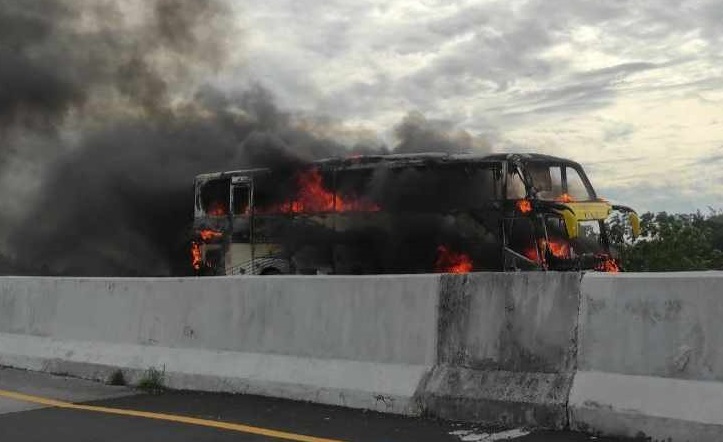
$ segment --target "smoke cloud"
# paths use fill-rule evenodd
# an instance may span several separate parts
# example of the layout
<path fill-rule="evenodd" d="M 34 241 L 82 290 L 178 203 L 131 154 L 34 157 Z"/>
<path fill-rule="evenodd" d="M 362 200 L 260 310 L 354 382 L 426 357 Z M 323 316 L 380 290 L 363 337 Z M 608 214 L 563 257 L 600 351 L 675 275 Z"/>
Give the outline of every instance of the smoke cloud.
<path fill-rule="evenodd" d="M 81 275 L 180 275 L 189 273 L 188 248 L 193 201 L 192 180 L 197 173 L 251 167 L 281 167 L 354 152 L 382 152 L 461 151 L 486 148 L 469 135 L 443 123 L 426 120 L 421 114 L 411 113 L 395 128 L 392 146 L 339 143 L 334 130 L 318 131 L 304 119 L 278 108 L 270 92 L 256 85 L 234 93 L 210 86 L 208 80 L 232 64 L 240 43 L 231 8 L 223 0 L 103 0 L 89 3 L 70 0 L 0 0 L 0 131 L 0 237 L 0 271 L 7 273 Z"/>
<path fill-rule="evenodd" d="M 457 153 L 489 151 L 489 144 L 484 140 L 475 138 L 463 130 L 455 129 L 454 125 L 446 121 L 431 121 L 427 119 L 420 112 L 410 112 L 395 129 L 395 135 L 398 141 L 394 151 L 398 153 L 438 152 Z"/>

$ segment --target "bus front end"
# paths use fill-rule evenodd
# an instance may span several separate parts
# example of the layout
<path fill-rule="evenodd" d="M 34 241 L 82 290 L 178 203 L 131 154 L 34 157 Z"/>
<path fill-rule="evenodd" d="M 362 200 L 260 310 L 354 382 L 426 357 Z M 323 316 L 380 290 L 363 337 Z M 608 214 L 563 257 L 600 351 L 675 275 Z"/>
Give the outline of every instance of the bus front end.
<path fill-rule="evenodd" d="M 607 201 L 597 196 L 581 166 L 571 161 L 553 157 L 537 156 L 526 158 L 522 156 L 513 156 L 508 166 L 507 185 L 507 194 L 514 206 L 511 225 L 526 226 L 508 230 L 508 235 L 512 248 L 511 255 L 517 255 L 519 259 L 511 259 L 514 268 L 526 269 L 535 268 L 543 270 L 593 270 L 605 272 L 618 272 L 621 266 L 615 251 L 611 246 L 609 231 L 606 221 L 614 211 L 624 212 L 629 220 L 633 236 L 638 236 L 640 228 L 638 215 L 629 207 L 612 205 Z"/>
<path fill-rule="evenodd" d="M 548 266 L 552 269 L 573 267 L 584 270 L 590 269 L 603 272 L 617 272 L 621 270 L 621 265 L 615 251 L 611 248 L 609 230 L 606 224 L 606 220 L 617 207 L 611 205 L 605 200 L 583 202 L 566 202 L 560 203 L 552 210 L 556 215 L 545 224 L 549 240 L 547 244 L 553 244 L 556 237 L 563 244 L 567 244 L 567 254 L 562 254 L 559 247 L 550 246 L 544 251 L 549 262 Z M 623 208 L 628 212 L 635 236 L 639 231 L 639 221 L 636 213 L 630 209 Z"/>

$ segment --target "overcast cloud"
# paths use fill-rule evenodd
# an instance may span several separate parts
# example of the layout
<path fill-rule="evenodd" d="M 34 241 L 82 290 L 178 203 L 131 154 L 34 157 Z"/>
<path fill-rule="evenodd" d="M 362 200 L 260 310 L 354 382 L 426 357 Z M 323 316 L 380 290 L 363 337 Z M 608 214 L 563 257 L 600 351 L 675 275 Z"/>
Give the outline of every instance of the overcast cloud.
<path fill-rule="evenodd" d="M 601 194 L 644 210 L 692 211 L 709 207 L 723 208 L 723 26 L 723 0 L 681 1 L 567 1 L 560 0 L 504 1 L 434 0 L 297 2 L 290 0 L 236 1 L 243 30 L 242 67 L 223 79 L 229 88 L 255 82 L 274 92 L 281 107 L 320 118 L 344 134 L 379 134 L 380 140 L 393 141 L 395 127 L 412 110 L 485 140 L 497 151 L 532 151 L 570 157 L 584 164 Z"/>

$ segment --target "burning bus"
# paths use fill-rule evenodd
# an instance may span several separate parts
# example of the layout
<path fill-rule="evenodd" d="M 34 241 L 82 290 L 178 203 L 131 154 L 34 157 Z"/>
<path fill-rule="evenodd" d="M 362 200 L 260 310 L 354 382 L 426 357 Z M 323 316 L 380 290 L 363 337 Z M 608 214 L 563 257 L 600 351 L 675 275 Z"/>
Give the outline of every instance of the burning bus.
<path fill-rule="evenodd" d="M 317 161 L 310 164 L 203 174 L 195 178 L 194 238 L 191 247 L 192 266 L 198 275 L 268 274 L 363 274 L 535 270 L 583 270 L 618 271 L 619 265 L 610 246 L 605 220 L 613 210 L 628 212 L 634 235 L 639 231 L 638 217 L 629 207 L 611 205 L 597 196 L 580 164 L 566 159 L 536 154 L 501 154 L 484 156 L 435 154 L 375 155 Z"/>

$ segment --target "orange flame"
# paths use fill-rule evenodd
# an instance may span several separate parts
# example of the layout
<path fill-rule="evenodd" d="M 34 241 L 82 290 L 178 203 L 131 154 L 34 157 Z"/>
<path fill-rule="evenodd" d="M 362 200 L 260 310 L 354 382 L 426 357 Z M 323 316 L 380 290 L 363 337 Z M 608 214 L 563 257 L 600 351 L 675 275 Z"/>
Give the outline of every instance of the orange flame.
<path fill-rule="evenodd" d="M 223 236 L 223 233 L 221 232 L 209 229 L 204 229 L 199 232 L 199 235 L 202 240 L 207 241 L 220 238 Z"/>
<path fill-rule="evenodd" d="M 325 212 L 337 211 L 341 212 L 350 211 L 364 211 L 368 212 L 379 211 L 380 207 L 372 202 L 361 200 L 350 200 L 332 192 L 325 188 L 321 174 L 317 169 L 311 169 L 300 173 L 297 176 L 298 191 L 295 199 L 283 203 L 278 206 L 271 209 L 270 212 L 295 213 L 302 213 Z"/>
<path fill-rule="evenodd" d="M 442 273 L 467 273 L 473 270 L 473 263 L 470 257 L 463 253 L 459 253 L 452 251 L 445 245 L 440 245 L 437 250 L 438 254 L 435 264 L 435 271 Z"/>
<path fill-rule="evenodd" d="M 223 203 L 218 201 L 213 201 L 210 205 L 206 213 L 210 216 L 225 216 L 226 214 L 226 210 Z"/>
<path fill-rule="evenodd" d="M 557 258 L 566 259 L 570 259 L 570 246 L 568 242 L 564 240 L 560 239 L 551 239 L 546 243 L 552 255 Z"/>
<path fill-rule="evenodd" d="M 533 246 L 526 248 L 523 253 L 524 256 L 533 261 L 539 261 L 539 258 L 537 248 Z"/>
<path fill-rule="evenodd" d="M 202 256 L 199 244 L 195 241 L 191 243 L 191 252 L 192 266 L 195 271 L 199 271 L 201 267 L 202 263 Z"/>
<path fill-rule="evenodd" d="M 530 201 L 526 199 L 521 199 L 516 202 L 516 206 L 519 212 L 523 214 L 531 213 L 532 209 L 532 205 Z"/>
<path fill-rule="evenodd" d="M 566 193 L 565 193 L 556 198 L 556 201 L 565 203 L 569 203 L 574 202 L 574 198 L 570 195 Z"/>
<path fill-rule="evenodd" d="M 595 256 L 600 260 L 596 265 L 594 270 L 598 271 L 612 273 L 616 273 L 620 272 L 620 267 L 615 259 L 605 254 Z"/>
<path fill-rule="evenodd" d="M 562 239 L 553 238 L 548 241 L 541 239 L 539 241 L 540 248 L 544 252 L 547 248 L 553 256 L 560 259 L 569 259 L 571 251 L 569 243 Z M 538 250 L 533 246 L 528 248 L 524 251 L 524 255 L 529 259 L 533 261 L 539 261 Z"/>

